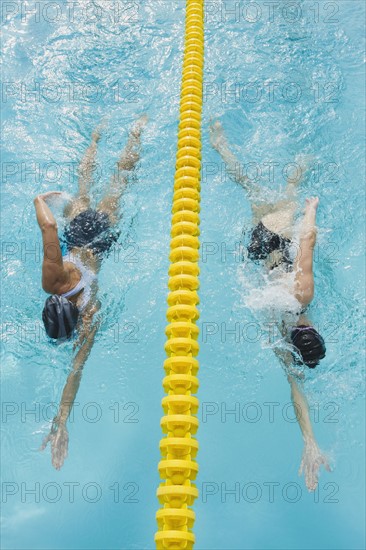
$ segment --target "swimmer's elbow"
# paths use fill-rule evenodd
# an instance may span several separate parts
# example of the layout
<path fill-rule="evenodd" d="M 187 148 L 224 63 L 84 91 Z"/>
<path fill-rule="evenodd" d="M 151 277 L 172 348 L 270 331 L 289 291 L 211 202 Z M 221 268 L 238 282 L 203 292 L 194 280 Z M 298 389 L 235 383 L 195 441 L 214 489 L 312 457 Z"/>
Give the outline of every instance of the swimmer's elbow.
<path fill-rule="evenodd" d="M 305 307 L 309 305 L 312 301 L 314 297 L 314 283 L 315 282 L 311 281 L 301 289 L 298 290 L 295 296 L 302 306 Z"/>
<path fill-rule="evenodd" d="M 48 220 L 43 220 L 40 224 L 40 229 L 45 233 L 51 230 L 56 230 L 56 232 L 58 228 L 57 226 L 57 222 L 54 220 L 50 220 L 46 219 Z"/>
<path fill-rule="evenodd" d="M 33 200 L 34 205 L 37 206 L 41 200 L 41 196 L 39 195 L 37 195 Z"/>
<path fill-rule="evenodd" d="M 43 291 L 49 294 L 54 294 L 55 288 L 54 284 L 52 284 L 50 280 L 44 275 L 43 274 L 42 281 L 42 287 Z"/>
<path fill-rule="evenodd" d="M 316 244 L 317 234 L 317 229 L 315 228 L 311 228 L 313 229 L 308 229 L 302 233 L 300 241 L 300 246 L 304 251 L 310 250 L 312 254 L 312 252 Z"/>

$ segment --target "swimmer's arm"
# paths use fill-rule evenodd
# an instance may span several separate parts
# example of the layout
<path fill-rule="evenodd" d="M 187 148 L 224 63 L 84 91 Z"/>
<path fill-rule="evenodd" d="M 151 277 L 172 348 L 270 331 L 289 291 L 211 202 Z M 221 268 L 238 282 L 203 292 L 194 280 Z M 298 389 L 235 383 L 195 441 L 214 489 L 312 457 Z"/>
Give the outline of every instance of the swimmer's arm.
<path fill-rule="evenodd" d="M 292 366 L 291 353 L 285 350 L 275 349 L 276 355 L 281 359 L 284 364 L 291 389 L 291 396 L 297 420 L 303 437 L 304 447 L 301 463 L 299 471 L 299 475 L 304 473 L 306 485 L 309 491 L 314 491 L 318 484 L 319 469 L 322 465 L 330 472 L 330 468 L 327 459 L 320 450 L 314 434 L 310 418 L 308 402 L 305 396 L 301 391 L 299 385 L 301 378 L 303 378 L 303 374 L 296 371 Z"/>
<path fill-rule="evenodd" d="M 74 351 L 77 350 L 73 363 L 73 369 L 68 378 L 65 386 L 62 395 L 59 411 L 55 419 L 57 423 L 65 425 L 69 416 L 71 410 L 77 393 L 79 388 L 83 369 L 92 349 L 94 343 L 95 337 L 100 325 L 99 319 L 93 323 L 94 314 L 100 309 L 100 305 L 97 301 L 88 311 L 88 313 L 84 314 L 82 320 L 82 326 L 79 337 L 74 347 Z"/>
<path fill-rule="evenodd" d="M 97 331 L 99 327 L 99 322 L 95 323 L 79 348 L 74 358 L 72 371 L 69 375 L 63 391 L 60 405 L 58 413 L 55 419 L 58 425 L 65 425 L 72 409 L 80 385 L 83 369 L 92 349 Z"/>
<path fill-rule="evenodd" d="M 62 193 L 57 191 L 50 191 L 45 193 L 37 195 L 34 200 L 34 204 L 36 212 L 37 221 L 41 230 L 46 229 L 50 227 L 57 227 L 57 223 L 51 210 L 47 203 L 47 199 L 55 195 L 62 195 Z"/>
<path fill-rule="evenodd" d="M 294 368 L 293 363 L 293 358 L 292 353 L 285 349 L 278 347 L 274 347 L 274 352 L 281 362 L 287 376 L 291 376 L 300 381 L 304 380 L 304 374 L 298 369 Z"/>
<path fill-rule="evenodd" d="M 59 241 L 57 229 L 57 223 L 49 207 L 46 202 L 47 197 L 55 192 L 52 192 L 39 195 L 34 199 L 34 204 L 36 212 L 37 221 L 42 233 L 43 247 L 44 252 L 42 268 L 42 284 L 44 291 L 53 293 L 54 289 L 54 285 L 58 283 L 64 283 L 65 272 L 63 267 L 62 254 Z"/>
<path fill-rule="evenodd" d="M 95 314 L 99 311 L 101 307 L 101 303 L 96 297 L 97 289 L 97 285 L 93 285 L 92 290 L 92 295 L 87 306 L 87 307 L 82 316 L 81 325 L 78 331 L 78 337 L 73 347 L 74 351 L 79 347 L 83 345 L 84 342 L 87 338 L 92 329 L 93 319 Z"/>
<path fill-rule="evenodd" d="M 297 381 L 301 381 L 304 377 L 303 373 L 296 370 L 293 366 L 292 354 L 287 350 L 279 348 L 274 348 L 274 352 L 281 361 L 284 367 L 291 390 L 291 397 L 296 415 L 304 440 L 314 439 L 314 436 L 310 419 L 308 406 L 306 398 L 299 388 Z"/>
<path fill-rule="evenodd" d="M 39 195 L 34 199 L 34 204 L 36 212 L 37 221 L 39 226 L 42 231 L 46 231 L 48 229 L 57 229 L 57 224 L 53 214 L 46 202 L 47 197 L 54 192 L 43 194 Z"/>
<path fill-rule="evenodd" d="M 300 230 L 300 237 L 299 248 L 295 264 L 295 296 L 304 307 L 310 304 L 314 296 L 313 256 L 316 240 L 316 215 L 318 203 L 318 199 L 307 199 L 307 203 Z"/>
<path fill-rule="evenodd" d="M 315 245 L 316 239 L 317 230 L 316 225 L 316 217 L 319 200 L 316 196 L 312 198 L 307 198 L 305 210 L 300 229 L 300 239 L 307 240 L 312 244 Z"/>
<path fill-rule="evenodd" d="M 90 329 L 88 333 L 84 335 L 83 341 L 76 354 L 73 363 L 73 369 L 67 379 L 62 395 L 58 413 L 53 420 L 51 430 L 48 436 L 45 437 L 41 449 L 45 449 L 49 441 L 51 443 L 52 463 L 57 470 L 61 468 L 67 456 L 68 450 L 68 433 L 66 424 L 72 410 L 78 390 L 79 390 L 83 368 L 94 344 L 95 336 L 99 328 L 100 322 L 98 319 Z"/>
<path fill-rule="evenodd" d="M 294 376 L 288 374 L 288 380 L 290 384 L 291 390 L 291 397 L 295 412 L 302 434 L 305 443 L 311 441 L 315 441 L 315 438 L 312 427 L 309 413 L 309 409 L 307 400 L 305 396 L 301 391 L 298 385 Z"/>
<path fill-rule="evenodd" d="M 314 436 L 310 419 L 308 406 L 306 398 L 299 388 L 298 384 L 304 377 L 303 373 L 296 370 L 293 366 L 293 362 L 292 353 L 285 349 L 279 347 L 275 347 L 274 352 L 281 361 L 284 367 L 291 390 L 291 397 L 298 422 L 303 435 L 304 439 L 314 439 Z"/>
<path fill-rule="evenodd" d="M 290 375 L 287 377 L 291 387 L 291 396 L 295 412 L 302 434 L 304 442 L 304 448 L 301 463 L 299 470 L 299 475 L 304 474 L 306 485 L 309 491 L 313 491 L 317 489 L 320 467 L 324 466 L 327 471 L 331 470 L 327 459 L 320 449 L 315 438 L 310 418 L 308 403 L 305 396 L 301 391 L 294 377 Z"/>

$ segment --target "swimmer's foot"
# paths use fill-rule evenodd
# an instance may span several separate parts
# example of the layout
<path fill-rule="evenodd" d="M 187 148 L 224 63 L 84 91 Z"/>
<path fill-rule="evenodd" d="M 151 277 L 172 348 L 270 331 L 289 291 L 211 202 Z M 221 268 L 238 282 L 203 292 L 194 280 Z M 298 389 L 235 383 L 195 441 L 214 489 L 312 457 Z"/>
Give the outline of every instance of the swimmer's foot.
<path fill-rule="evenodd" d="M 92 133 L 92 140 L 94 143 L 98 143 L 100 141 L 101 135 L 101 130 L 95 129 Z"/>
<path fill-rule="evenodd" d="M 93 130 L 92 137 L 92 141 L 96 143 L 98 143 L 101 137 L 101 133 L 96 130 L 94 132 Z"/>
<path fill-rule="evenodd" d="M 144 114 L 140 116 L 134 124 L 131 130 L 131 136 L 138 138 L 140 136 L 143 129 L 146 125 L 148 121 L 148 116 L 145 112 Z"/>
<path fill-rule="evenodd" d="M 223 128 L 221 122 L 217 120 L 214 123 L 212 119 L 211 119 L 209 128 L 210 140 L 211 144 L 214 149 L 219 150 L 221 145 L 223 144 L 224 136 L 223 132 Z"/>
<path fill-rule="evenodd" d="M 95 141 L 93 142 L 98 143 L 104 130 L 106 129 L 107 125 L 107 124 L 106 120 L 102 120 L 95 129 L 92 133 L 92 141 Z"/>
<path fill-rule="evenodd" d="M 141 134 L 143 129 L 146 125 L 148 121 L 148 117 L 147 114 L 144 114 L 138 118 L 131 129 L 126 147 L 122 153 L 117 165 L 119 173 L 126 171 L 132 171 L 135 167 L 140 158 Z M 122 184 L 124 187 L 125 183 L 122 177 Z"/>

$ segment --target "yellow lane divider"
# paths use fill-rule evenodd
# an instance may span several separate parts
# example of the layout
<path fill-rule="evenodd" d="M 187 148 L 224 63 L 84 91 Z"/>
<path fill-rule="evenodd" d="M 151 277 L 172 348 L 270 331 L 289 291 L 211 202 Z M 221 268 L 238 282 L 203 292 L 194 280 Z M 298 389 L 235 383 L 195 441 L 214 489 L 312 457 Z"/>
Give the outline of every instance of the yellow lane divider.
<path fill-rule="evenodd" d="M 165 436 L 160 443 L 162 459 L 158 467 L 162 481 L 156 493 L 161 506 L 156 515 L 158 526 L 155 541 L 158 550 L 191 550 L 196 539 L 192 531 L 196 513 L 191 508 L 199 493 L 194 483 L 199 468 L 195 459 L 198 449 L 198 442 L 194 437 L 198 428 L 198 400 L 193 394 L 197 392 L 199 384 L 197 376 L 199 365 L 196 357 L 199 350 L 197 321 L 199 317 L 198 306 L 199 270 L 198 264 L 200 243 L 199 236 L 201 145 L 201 128 L 204 50 L 204 0 L 186 0 L 186 16 L 185 43 L 182 79 L 179 128 L 173 203 L 170 254 L 168 309 L 167 314 L 168 325 L 166 329 L 167 340 L 165 348 L 168 357 L 164 364 L 166 375 L 162 384 L 167 395 L 162 400 L 164 415 L 160 423 Z"/>

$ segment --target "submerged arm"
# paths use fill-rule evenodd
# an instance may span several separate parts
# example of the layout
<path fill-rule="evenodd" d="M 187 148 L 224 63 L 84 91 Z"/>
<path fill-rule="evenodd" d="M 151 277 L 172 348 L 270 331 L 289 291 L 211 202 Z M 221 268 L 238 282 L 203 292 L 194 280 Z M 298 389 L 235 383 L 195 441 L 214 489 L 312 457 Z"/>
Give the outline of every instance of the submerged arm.
<path fill-rule="evenodd" d="M 330 469 L 327 460 L 320 450 L 316 441 L 311 422 L 308 403 L 306 397 L 300 388 L 300 384 L 304 377 L 303 373 L 298 371 L 293 366 L 293 361 L 291 352 L 280 348 L 274 348 L 274 352 L 280 360 L 285 369 L 286 375 L 291 388 L 291 397 L 296 416 L 302 435 L 304 443 L 304 447 L 301 464 L 299 470 L 299 475 L 304 473 L 306 485 L 309 491 L 314 491 L 318 484 L 318 477 L 321 464 L 330 472 Z"/>
<path fill-rule="evenodd" d="M 330 472 L 330 468 L 326 458 L 320 450 L 316 441 L 311 422 L 309 412 L 308 402 L 305 396 L 301 391 L 294 377 L 290 375 L 287 377 L 291 387 L 291 397 L 296 415 L 302 434 L 304 442 L 304 449 L 301 463 L 299 471 L 300 476 L 304 472 L 306 485 L 309 491 L 313 491 L 317 488 L 319 471 L 322 464 Z"/>
<path fill-rule="evenodd" d="M 69 375 L 63 391 L 57 419 L 59 424 L 66 424 L 71 411 L 80 385 L 83 369 L 92 349 L 97 331 L 99 327 L 99 323 L 94 323 L 88 335 L 84 337 L 82 345 L 79 348 L 74 358 L 72 371 Z"/>
<path fill-rule="evenodd" d="M 44 449 L 49 441 L 51 442 L 52 456 L 52 464 L 57 469 L 61 468 L 67 455 L 68 447 L 68 434 L 66 424 L 72 409 L 80 385 L 83 369 L 91 351 L 95 340 L 95 337 L 100 325 L 100 318 L 93 323 L 93 316 L 99 309 L 99 302 L 96 302 L 83 317 L 80 337 L 73 349 L 77 349 L 73 362 L 73 368 L 67 379 L 62 395 L 58 413 L 53 421 L 50 434 L 44 440 L 41 449 Z"/>
<path fill-rule="evenodd" d="M 315 437 L 313 431 L 309 414 L 309 409 L 307 400 L 305 396 L 301 391 L 295 379 L 292 375 L 288 375 L 288 380 L 290 384 L 291 390 L 291 397 L 298 422 L 303 436 L 304 442 L 308 441 L 312 439 L 315 440 Z"/>

